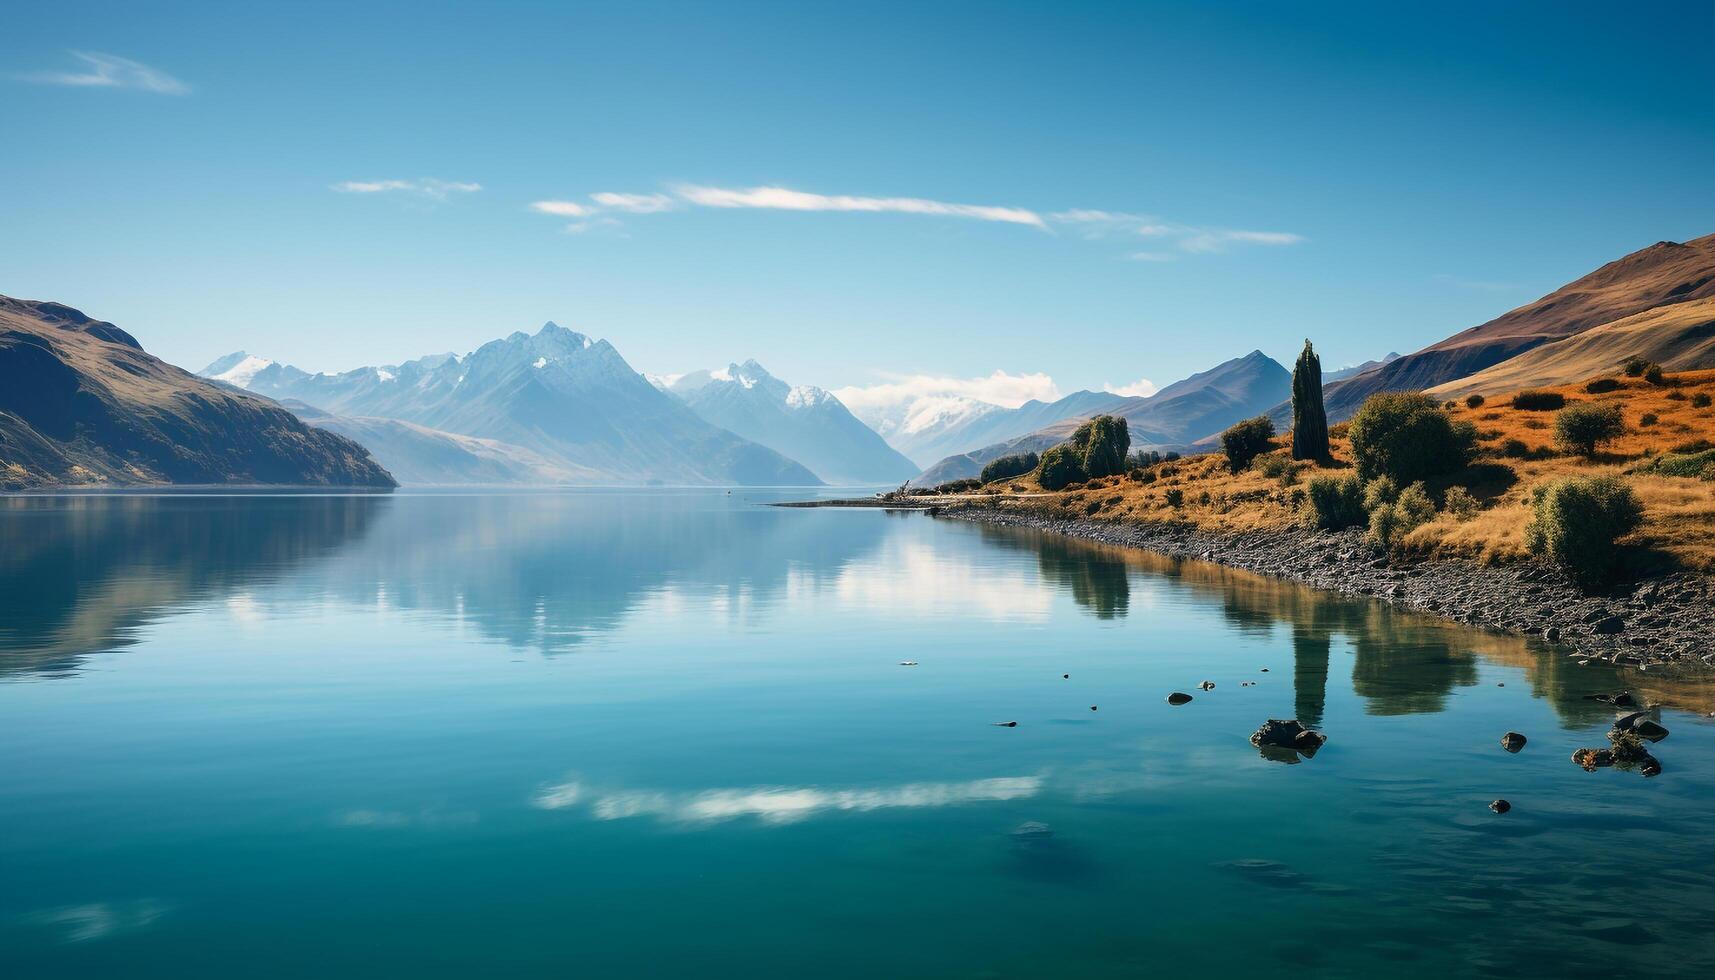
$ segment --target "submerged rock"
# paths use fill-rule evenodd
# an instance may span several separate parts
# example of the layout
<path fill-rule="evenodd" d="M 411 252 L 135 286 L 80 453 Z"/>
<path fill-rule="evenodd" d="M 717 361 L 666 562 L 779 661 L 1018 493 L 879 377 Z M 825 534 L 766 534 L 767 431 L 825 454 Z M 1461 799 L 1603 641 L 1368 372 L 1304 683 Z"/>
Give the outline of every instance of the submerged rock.
<path fill-rule="evenodd" d="M 1504 749 L 1511 753 L 1518 753 L 1527 743 L 1527 737 L 1515 731 L 1509 731 L 1503 735 L 1500 741 Z"/>
<path fill-rule="evenodd" d="M 1013 839 L 1022 841 L 1041 840 L 1053 837 L 1054 832 L 1050 826 L 1044 823 L 1036 821 L 1027 821 L 1017 826 L 1010 834 Z"/>
<path fill-rule="evenodd" d="M 1205 691 L 1209 691 L 1215 688 L 1214 682 L 1206 680 L 1198 685 L 1199 689 Z"/>
<path fill-rule="evenodd" d="M 1191 695 L 1181 692 L 1173 692 L 1168 695 L 1166 699 L 1169 704 L 1176 705 L 1182 705 L 1188 703 L 1194 699 Z"/>
<path fill-rule="evenodd" d="M 1489 804 L 1489 809 L 1498 814 L 1503 814 L 1509 811 L 1512 807 L 1509 801 L 1502 799 L 1497 799 Z"/>
<path fill-rule="evenodd" d="M 1018 722 L 1014 720 L 998 723 L 993 723 L 993 727 L 1003 727 L 1014 728 L 1018 726 Z"/>

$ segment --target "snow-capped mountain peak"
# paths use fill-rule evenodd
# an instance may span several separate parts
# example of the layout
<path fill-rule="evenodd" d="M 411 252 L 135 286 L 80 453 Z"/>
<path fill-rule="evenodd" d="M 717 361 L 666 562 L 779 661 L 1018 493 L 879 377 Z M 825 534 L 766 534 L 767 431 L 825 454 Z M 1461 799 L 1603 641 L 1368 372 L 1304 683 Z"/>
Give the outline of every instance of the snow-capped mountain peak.
<path fill-rule="evenodd" d="M 203 370 L 203 375 L 214 380 L 225 382 L 241 388 L 247 388 L 256 375 L 274 364 L 272 360 L 249 354 L 243 351 L 239 351 L 219 359 Z"/>

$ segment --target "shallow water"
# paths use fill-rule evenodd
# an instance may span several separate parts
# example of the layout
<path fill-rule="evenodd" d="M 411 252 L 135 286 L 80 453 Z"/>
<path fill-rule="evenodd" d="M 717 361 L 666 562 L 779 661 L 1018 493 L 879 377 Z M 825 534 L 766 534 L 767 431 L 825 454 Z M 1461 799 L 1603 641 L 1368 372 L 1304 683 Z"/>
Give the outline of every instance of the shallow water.
<path fill-rule="evenodd" d="M 765 507 L 766 493 L 664 492 L 470 495 L 0 498 L 0 974 L 7 977 L 576 976 L 1132 976 L 1171 968 L 1225 975 L 1284 970 L 1330 976 L 1707 976 L 1714 969 L 1715 727 L 1694 711 L 1663 710 L 1662 776 L 1577 769 L 1571 750 L 1601 744 L 1613 712 L 1583 696 L 1652 682 L 1567 662 L 1539 646 L 1208 566 L 915 515 Z M 1298 765 L 1264 759 L 1246 738 L 1267 717 L 1296 717 L 1329 733 L 1327 747 Z M 1497 744 L 1509 728 L 1531 739 L 1517 756 Z M 1700 693 L 1650 689 L 1702 710 Z"/>

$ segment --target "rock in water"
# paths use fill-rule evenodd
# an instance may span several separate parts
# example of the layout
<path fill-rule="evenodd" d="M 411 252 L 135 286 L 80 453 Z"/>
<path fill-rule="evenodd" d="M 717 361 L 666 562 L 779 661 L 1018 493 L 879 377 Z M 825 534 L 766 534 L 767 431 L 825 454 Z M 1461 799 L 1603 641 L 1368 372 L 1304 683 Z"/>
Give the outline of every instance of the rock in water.
<path fill-rule="evenodd" d="M 1494 812 L 1498 814 L 1503 814 L 1507 812 L 1512 808 L 1510 802 L 1504 799 L 1497 799 L 1489 804 L 1489 808 Z"/>
<path fill-rule="evenodd" d="M 1035 821 L 1027 821 L 1017 826 L 1011 833 L 1013 839 L 1023 841 L 1048 839 L 1053 836 L 1054 832 L 1050 826 L 1044 823 Z"/>
<path fill-rule="evenodd" d="M 1018 726 L 1018 722 L 1015 720 L 998 723 L 993 723 L 993 727 L 1003 727 L 1014 728 Z"/>
<path fill-rule="evenodd" d="M 1098 706 L 1094 705 L 1090 705 L 1090 710 L 1093 712 L 1098 710 Z"/>
<path fill-rule="evenodd" d="M 1188 703 L 1193 700 L 1191 695 L 1181 692 L 1173 692 L 1168 695 L 1166 700 L 1169 704 L 1176 705 L 1182 705 Z"/>
<path fill-rule="evenodd" d="M 1199 689 L 1205 691 L 1209 691 L 1215 688 L 1214 682 L 1206 680 L 1198 685 Z"/>
<path fill-rule="evenodd" d="M 1297 720 L 1268 719 L 1250 738 L 1250 743 L 1259 748 L 1273 747 L 1294 749 L 1308 756 L 1312 755 L 1326 743 L 1326 737 L 1320 733 L 1306 728 Z"/>
<path fill-rule="evenodd" d="M 1501 744 L 1505 750 L 1511 753 L 1518 753 L 1525 745 L 1528 742 L 1525 736 L 1517 732 L 1509 731 L 1502 736 Z"/>

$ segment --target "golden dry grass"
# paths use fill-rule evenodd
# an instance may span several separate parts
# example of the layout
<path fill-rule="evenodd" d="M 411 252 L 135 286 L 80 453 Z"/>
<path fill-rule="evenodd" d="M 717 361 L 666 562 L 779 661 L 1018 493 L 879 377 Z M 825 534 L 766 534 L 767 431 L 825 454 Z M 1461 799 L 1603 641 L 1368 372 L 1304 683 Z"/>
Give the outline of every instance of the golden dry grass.
<path fill-rule="evenodd" d="M 1472 409 L 1459 402 L 1450 410 L 1455 418 L 1471 420 L 1478 428 L 1481 465 L 1464 478 L 1483 507 L 1465 520 L 1445 511 L 1404 538 L 1404 547 L 1420 554 L 1474 557 L 1486 561 L 1514 560 L 1526 556 L 1525 529 L 1531 518 L 1530 497 L 1534 488 L 1559 476 L 1609 474 L 1624 475 L 1645 507 L 1645 523 L 1634 540 L 1671 555 L 1688 567 L 1715 571 L 1715 482 L 1632 472 L 1651 456 L 1700 440 L 1715 441 L 1715 407 L 1693 408 L 1698 393 L 1715 396 L 1715 370 L 1669 375 L 1670 386 L 1653 386 L 1639 379 L 1621 379 L 1620 390 L 1598 395 L 1585 394 L 1582 383 L 1555 388 L 1571 403 L 1618 402 L 1626 423 L 1626 432 L 1591 461 L 1554 451 L 1553 412 L 1513 409 L 1507 396 L 1495 397 Z M 1183 522 L 1211 530 L 1234 532 L 1286 528 L 1303 522 L 1299 494 L 1306 481 L 1326 469 L 1301 462 L 1294 479 L 1265 476 L 1263 457 L 1239 474 L 1228 473 L 1223 456 L 1211 454 L 1154 465 L 1145 477 L 1110 477 L 1047 494 L 1029 476 L 998 482 L 987 488 L 1003 507 L 1041 509 L 1063 516 L 1146 522 Z M 1350 457 L 1342 426 L 1334 427 L 1332 471 L 1348 471 Z M 1503 456 L 1504 445 L 1515 438 L 1540 459 Z M 1170 490 L 1183 494 L 1179 507 L 1169 503 Z M 1653 425 L 1640 424 L 1647 413 L 1657 416 Z M 1268 456 L 1285 458 L 1281 447 Z"/>

